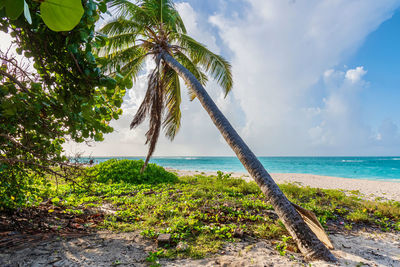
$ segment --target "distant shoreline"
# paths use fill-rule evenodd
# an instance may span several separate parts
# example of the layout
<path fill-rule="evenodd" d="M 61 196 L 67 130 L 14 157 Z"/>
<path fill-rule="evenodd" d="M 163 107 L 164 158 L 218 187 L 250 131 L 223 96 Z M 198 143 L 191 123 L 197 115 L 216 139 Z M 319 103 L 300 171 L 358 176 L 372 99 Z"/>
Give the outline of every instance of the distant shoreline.
<path fill-rule="evenodd" d="M 257 156 L 257 158 L 399 158 L 400 160 L 400 155 L 396 155 L 392 156 L 388 155 L 390 156 Z M 236 156 L 195 156 L 188 155 L 184 156 L 152 156 L 152 158 L 236 158 Z M 104 159 L 113 158 L 139 158 L 144 159 L 147 157 L 145 156 L 98 156 L 86 155 L 82 155 L 81 158 L 100 158 Z"/>
<path fill-rule="evenodd" d="M 303 173 L 335 177 L 339 177 L 357 179 L 364 179 L 382 181 L 389 181 L 400 180 L 400 157 L 258 157 L 260 161 L 270 173 Z M 245 168 L 236 157 L 191 157 L 154 157 L 149 161 L 164 167 L 168 167 L 181 170 L 216 171 L 220 170 L 226 172 L 246 172 Z M 123 157 L 93 157 L 92 159 L 97 163 L 112 159 L 144 160 L 143 158 Z M 87 162 L 90 158 L 81 158 L 82 162 Z"/>
<path fill-rule="evenodd" d="M 296 183 L 304 186 L 308 186 L 316 188 L 331 189 L 340 189 L 348 192 L 353 191 L 359 191 L 362 196 L 367 199 L 373 199 L 377 197 L 390 200 L 400 201 L 400 182 L 388 181 L 382 181 L 362 179 L 347 178 L 327 176 L 309 174 L 295 173 L 271 173 L 272 178 L 279 184 L 284 183 Z M 217 171 L 203 171 L 183 170 L 179 170 L 171 168 L 165 168 L 170 171 L 175 172 L 180 176 L 193 175 L 199 175 L 199 174 L 207 176 L 212 175 L 217 175 Z M 226 173 L 230 173 L 232 177 L 239 178 L 249 181 L 253 181 L 248 173 L 238 172 L 224 172 Z"/>

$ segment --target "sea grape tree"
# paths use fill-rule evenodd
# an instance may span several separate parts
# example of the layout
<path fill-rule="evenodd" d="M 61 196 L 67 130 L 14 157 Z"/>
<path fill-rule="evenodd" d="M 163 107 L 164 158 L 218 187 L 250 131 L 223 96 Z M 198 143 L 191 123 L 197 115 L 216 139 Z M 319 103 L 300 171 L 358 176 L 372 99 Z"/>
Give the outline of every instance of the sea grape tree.
<path fill-rule="evenodd" d="M 106 45 L 105 37 L 96 33 L 95 24 L 107 10 L 105 1 L 84 0 L 80 1 L 64 0 L 52 0 L 38 1 L 22 0 L 26 13 L 22 15 L 20 0 L 0 0 L 0 29 L 13 37 L 13 42 L 17 55 L 13 55 L 10 51 L 0 51 L 0 206 L 12 207 L 27 200 L 25 192 L 30 190 L 30 178 L 48 173 L 60 175 L 69 161 L 62 153 L 62 145 L 68 139 L 78 142 L 90 140 L 101 141 L 104 134 L 113 130 L 108 123 L 113 119 L 117 119 L 122 112 L 120 108 L 125 91 L 126 80 L 117 77 L 111 78 L 104 75 L 99 67 L 101 61 L 92 51 Z M 82 7 L 81 14 L 72 17 L 67 11 L 76 12 L 75 7 L 68 9 L 72 3 Z M 63 26 L 68 17 L 74 22 L 79 15 L 78 23 L 70 23 L 66 32 Z M 46 14 L 52 10 L 58 12 L 57 16 Z M 62 1 L 66 9 L 60 7 Z"/>
<path fill-rule="evenodd" d="M 35 2 L 40 2 L 40 14 L 45 24 L 53 31 L 71 31 L 80 21 L 84 12 L 81 0 L 36 0 Z M 27 21 L 32 24 L 31 12 L 28 5 L 27 0 L 0 0 L 0 12 L 3 12 L 2 17 L 6 16 L 12 20 L 18 19 L 23 14 Z M 100 1 L 100 9 L 105 12 L 107 8 L 105 1 Z"/>

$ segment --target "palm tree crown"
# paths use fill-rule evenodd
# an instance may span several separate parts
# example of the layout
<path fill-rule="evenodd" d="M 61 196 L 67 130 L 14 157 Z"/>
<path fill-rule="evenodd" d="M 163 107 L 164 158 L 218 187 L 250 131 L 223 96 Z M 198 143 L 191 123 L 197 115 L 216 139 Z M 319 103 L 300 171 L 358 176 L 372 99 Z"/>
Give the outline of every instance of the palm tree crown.
<path fill-rule="evenodd" d="M 152 57 L 157 65 L 149 75 L 148 87 L 144 99 L 130 125 L 131 129 L 142 123 L 149 114 L 149 129 L 146 134 L 146 144 L 149 144 L 149 150 L 143 169 L 147 165 L 148 161 L 153 153 L 158 139 L 161 128 L 163 128 L 167 137 L 172 141 L 180 127 L 181 115 L 180 107 L 181 99 L 180 83 L 178 74 L 163 61 L 161 54 L 165 52 L 172 56 L 195 76 L 203 86 L 208 82 L 207 74 L 216 80 L 227 96 L 232 87 L 231 66 L 224 58 L 211 52 L 203 45 L 187 35 L 183 21 L 171 0 L 143 0 L 133 3 L 127 0 L 112 0 L 111 7 L 116 9 L 116 17 L 101 28 L 101 32 L 109 36 L 108 47 L 100 52 L 108 58 L 107 70 L 112 73 L 121 73 L 127 78 L 135 80 L 142 68 L 147 57 Z M 195 94 L 188 88 L 191 100 L 195 99 Z"/>

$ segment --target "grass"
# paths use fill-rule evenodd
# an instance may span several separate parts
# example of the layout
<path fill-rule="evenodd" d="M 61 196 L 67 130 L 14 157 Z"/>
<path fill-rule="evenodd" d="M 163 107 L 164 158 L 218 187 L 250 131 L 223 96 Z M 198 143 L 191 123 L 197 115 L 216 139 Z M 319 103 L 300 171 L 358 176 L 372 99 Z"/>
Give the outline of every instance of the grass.
<path fill-rule="evenodd" d="M 216 176 L 207 176 L 200 175 L 181 177 L 168 183 L 154 184 L 134 184 L 123 182 L 94 183 L 91 191 L 81 190 L 73 190 L 66 184 L 59 186 L 57 193 L 54 187 L 47 193 L 54 205 L 61 207 L 68 213 L 77 214 L 108 204 L 116 210 L 115 214 L 106 216 L 100 227 L 115 231 L 139 231 L 145 237 L 155 240 L 160 233 L 169 233 L 172 237 L 171 245 L 157 251 L 157 257 L 179 258 L 183 257 L 202 258 L 209 254 L 218 252 L 226 242 L 235 242 L 246 236 L 275 240 L 276 248 L 282 255 L 287 250 L 297 250 L 283 225 L 278 219 L 271 205 L 265 201 L 257 185 L 253 182 L 247 182 L 220 173 Z M 284 184 L 279 186 L 291 201 L 315 212 L 323 226 L 335 225 L 341 229 L 354 230 L 364 227 L 369 227 L 386 231 L 400 231 L 400 203 L 392 201 L 387 202 L 363 200 L 357 194 L 349 196 L 339 190 L 328 190 L 304 187 L 293 184 Z M 183 251 L 177 250 L 176 245 L 180 242 L 184 242 L 189 246 Z"/>

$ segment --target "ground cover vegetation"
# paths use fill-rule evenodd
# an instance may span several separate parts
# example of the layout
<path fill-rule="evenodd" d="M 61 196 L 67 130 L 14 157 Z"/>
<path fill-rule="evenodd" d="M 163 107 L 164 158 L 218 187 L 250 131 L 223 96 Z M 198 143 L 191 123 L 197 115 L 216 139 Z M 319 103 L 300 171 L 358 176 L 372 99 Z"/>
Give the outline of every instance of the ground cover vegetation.
<path fill-rule="evenodd" d="M 139 173 L 144 161 L 112 160 L 90 168 L 93 175 L 89 178 L 81 177 L 81 183 L 89 182 L 91 186 L 89 190 L 66 183 L 56 185 L 53 180 L 50 186 L 37 185 L 40 197 L 34 202 L 30 203 L 32 209 L 40 209 L 42 218 L 50 217 L 43 225 L 34 221 L 30 227 L 25 220 L 22 231 L 30 229 L 34 231 L 50 231 L 54 233 L 63 233 L 67 230 L 84 232 L 96 229 L 108 229 L 112 231 L 137 231 L 155 242 L 159 235 L 165 233 L 171 234 L 171 240 L 168 245 L 160 247 L 149 256 L 174 258 L 185 257 L 200 258 L 219 251 L 226 242 L 235 242 L 245 239 L 270 239 L 275 245 L 277 250 L 283 255 L 288 251 L 297 251 L 297 247 L 274 211 L 270 203 L 266 202 L 261 191 L 255 183 L 235 178 L 221 172 L 216 176 L 206 176 L 200 175 L 179 177 L 154 164 L 150 164 L 144 173 Z M 281 184 L 280 188 L 292 202 L 313 211 L 327 231 L 335 232 L 364 230 L 369 231 L 400 231 L 400 203 L 395 201 L 365 200 L 356 191 L 347 195 L 339 190 L 329 190 L 304 187 L 294 184 Z M 17 211 L 10 211 L 14 216 L 7 216 L 14 221 L 11 225 L 18 225 L 18 220 Z M 50 220 L 55 216 L 62 218 L 58 220 Z M 23 209 L 18 212 L 25 214 Z"/>

